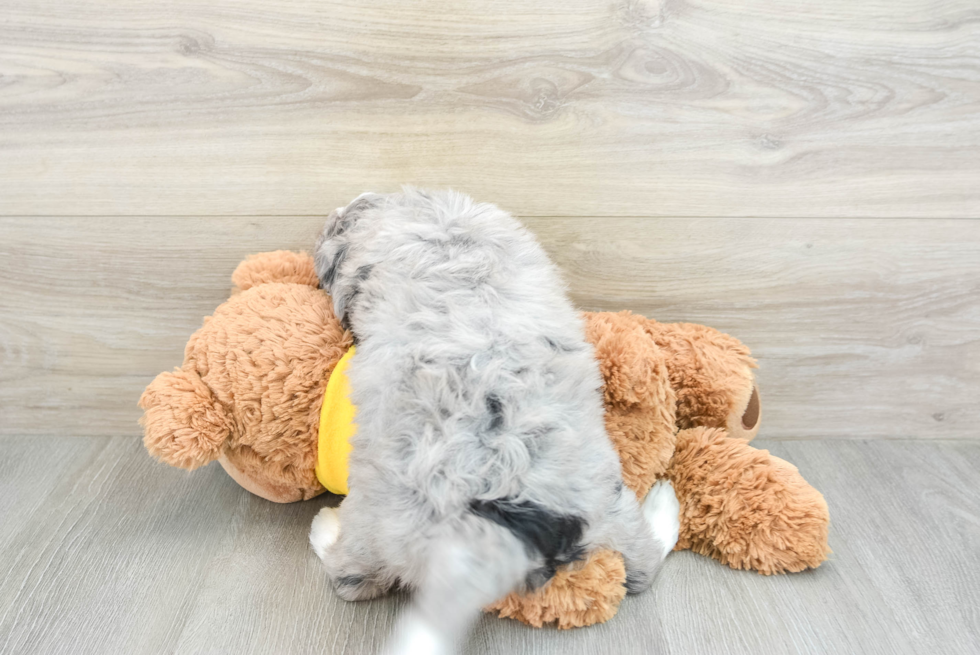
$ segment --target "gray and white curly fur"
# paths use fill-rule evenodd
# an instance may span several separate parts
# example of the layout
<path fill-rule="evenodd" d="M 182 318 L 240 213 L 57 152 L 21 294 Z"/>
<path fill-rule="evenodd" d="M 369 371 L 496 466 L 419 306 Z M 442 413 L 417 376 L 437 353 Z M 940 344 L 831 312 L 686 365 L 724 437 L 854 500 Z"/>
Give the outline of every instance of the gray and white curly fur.
<path fill-rule="evenodd" d="M 596 548 L 611 548 L 624 554 L 628 592 L 639 592 L 650 585 L 657 567 L 676 540 L 676 503 L 658 501 L 645 518 L 635 495 L 623 486 L 619 460 L 604 429 L 600 374 L 580 316 L 569 302 L 555 268 L 531 234 L 505 211 L 454 192 L 429 192 L 408 188 L 397 194 L 366 194 L 330 215 L 315 248 L 315 261 L 322 288 L 330 292 L 337 316 L 352 330 L 357 348 L 348 370 L 358 428 L 349 462 L 349 494 L 338 511 L 326 507 L 315 520 L 310 537 L 339 595 L 348 600 L 373 598 L 397 585 L 417 590 L 416 605 L 396 632 L 392 652 L 447 652 L 483 606 L 513 590 L 546 585 L 557 566 L 577 560 Z M 667 506 L 667 528 L 651 525 Z"/>

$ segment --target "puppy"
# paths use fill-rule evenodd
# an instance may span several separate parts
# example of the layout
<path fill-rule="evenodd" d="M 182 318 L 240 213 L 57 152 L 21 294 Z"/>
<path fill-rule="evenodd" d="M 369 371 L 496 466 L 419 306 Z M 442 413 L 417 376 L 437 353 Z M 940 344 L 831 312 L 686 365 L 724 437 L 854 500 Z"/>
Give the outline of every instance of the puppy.
<path fill-rule="evenodd" d="M 337 317 L 351 330 L 358 348 L 348 370 L 358 429 L 349 462 L 349 495 L 337 511 L 326 507 L 315 520 L 310 537 L 340 597 L 349 600 L 369 599 L 398 585 L 416 590 L 415 606 L 401 622 L 388 651 L 398 653 L 447 653 L 483 607 L 514 589 L 532 589 L 548 583 L 557 568 L 603 546 L 622 552 L 627 570 L 627 590 L 633 593 L 645 590 L 677 538 L 677 502 L 670 487 L 651 493 L 643 511 L 634 494 L 623 486 L 619 460 L 604 429 L 600 374 L 580 317 L 565 295 L 558 273 L 534 238 L 508 213 L 455 192 L 429 192 L 408 188 L 394 195 L 365 194 L 330 215 L 316 245 L 315 261 L 322 288 L 331 295 Z"/>

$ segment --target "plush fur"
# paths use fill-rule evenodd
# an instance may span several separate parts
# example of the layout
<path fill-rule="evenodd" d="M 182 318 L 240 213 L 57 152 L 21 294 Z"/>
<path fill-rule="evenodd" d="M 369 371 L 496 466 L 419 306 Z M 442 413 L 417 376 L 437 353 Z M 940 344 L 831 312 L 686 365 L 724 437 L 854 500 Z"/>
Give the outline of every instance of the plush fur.
<path fill-rule="evenodd" d="M 639 592 L 648 587 L 666 551 L 640 510 L 636 495 L 623 484 L 619 460 L 604 429 L 600 374 L 581 319 L 568 300 L 556 270 L 531 234 L 505 212 L 457 193 L 407 189 L 397 194 L 363 196 L 329 218 L 314 253 L 320 284 L 333 298 L 335 314 L 351 328 L 357 348 L 348 373 L 358 426 L 349 463 L 349 494 L 339 510 L 340 537 L 323 556 L 327 571 L 344 598 L 365 598 L 398 584 L 419 590 L 416 616 L 449 644 L 484 606 L 515 588 L 541 588 L 558 569 L 602 547 L 617 550 L 625 559 L 628 591 Z"/>
<path fill-rule="evenodd" d="M 755 387 L 751 355 L 737 340 L 711 329 L 688 324 L 663 324 L 631 313 L 584 313 L 587 339 L 593 344 L 603 383 L 606 429 L 621 459 L 624 483 L 640 496 L 659 478 L 672 480 L 681 507 L 679 548 L 690 548 L 733 566 L 769 574 L 816 567 L 826 558 L 829 517 L 824 499 L 790 465 L 748 445 L 760 425 L 758 411 L 749 429 L 742 428 Z M 342 329 L 328 297 L 320 290 L 310 255 L 280 251 L 250 257 L 235 270 L 233 297 L 219 307 L 189 341 L 183 365 L 173 373 L 161 373 L 141 397 L 145 445 L 151 454 L 170 465 L 193 469 L 215 459 L 247 490 L 275 502 L 292 502 L 324 493 L 314 474 L 317 423 L 326 379 L 351 342 L 351 334 Z M 560 569 L 550 583 L 532 593 L 506 595 L 487 609 L 535 626 L 553 623 L 563 629 L 602 622 L 612 617 L 625 593 L 625 571 L 620 554 L 603 549 Z M 736 426 L 739 439 L 717 430 L 701 430 L 697 427 Z"/>
<path fill-rule="evenodd" d="M 312 285 L 276 282 L 250 285 L 274 273 L 264 265 L 271 259 L 278 261 L 279 274 L 295 280 L 293 263 L 312 275 L 312 262 L 294 255 L 289 257 L 262 257 L 246 261 L 235 274 L 236 292 L 187 342 L 183 367 L 160 375 L 146 390 L 140 400 L 145 445 L 153 455 L 173 465 L 192 470 L 218 458 L 241 485 L 279 503 L 307 499 L 324 492 L 314 473 L 320 407 L 328 375 L 352 341 L 339 325 L 328 298 Z"/>
<path fill-rule="evenodd" d="M 828 510 L 822 495 L 805 482 L 795 467 L 763 450 L 748 449 L 744 440 L 729 437 L 723 430 L 701 427 L 679 431 L 676 451 L 667 474 L 682 501 L 682 529 L 677 549 L 689 549 L 710 556 L 736 569 L 751 569 L 766 574 L 800 571 L 818 565 L 829 553 L 827 546 Z"/>

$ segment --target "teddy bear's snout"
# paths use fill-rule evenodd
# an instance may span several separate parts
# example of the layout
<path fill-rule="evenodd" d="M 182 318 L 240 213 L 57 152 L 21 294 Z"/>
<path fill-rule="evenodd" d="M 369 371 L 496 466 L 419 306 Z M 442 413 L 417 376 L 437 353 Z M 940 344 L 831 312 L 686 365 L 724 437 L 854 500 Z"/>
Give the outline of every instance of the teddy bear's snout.
<path fill-rule="evenodd" d="M 753 430 L 758 423 L 761 413 L 761 404 L 757 386 L 753 386 L 752 392 L 747 406 L 741 420 L 742 426 L 745 430 Z"/>

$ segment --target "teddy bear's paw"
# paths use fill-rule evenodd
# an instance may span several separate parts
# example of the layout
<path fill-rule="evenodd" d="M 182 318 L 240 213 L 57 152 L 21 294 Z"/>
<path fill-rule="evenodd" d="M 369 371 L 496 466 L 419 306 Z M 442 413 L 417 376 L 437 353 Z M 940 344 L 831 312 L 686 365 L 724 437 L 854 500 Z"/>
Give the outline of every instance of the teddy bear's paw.
<path fill-rule="evenodd" d="M 323 507 L 315 517 L 311 525 L 309 537 L 312 548 L 320 559 L 324 559 L 327 549 L 337 541 L 340 529 L 338 509 L 330 507 Z"/>
<path fill-rule="evenodd" d="M 642 507 L 643 513 L 656 538 L 664 547 L 663 556 L 665 557 L 674 547 L 678 540 L 680 525 L 680 506 L 671 482 L 665 478 L 655 483 L 644 500 Z"/>

